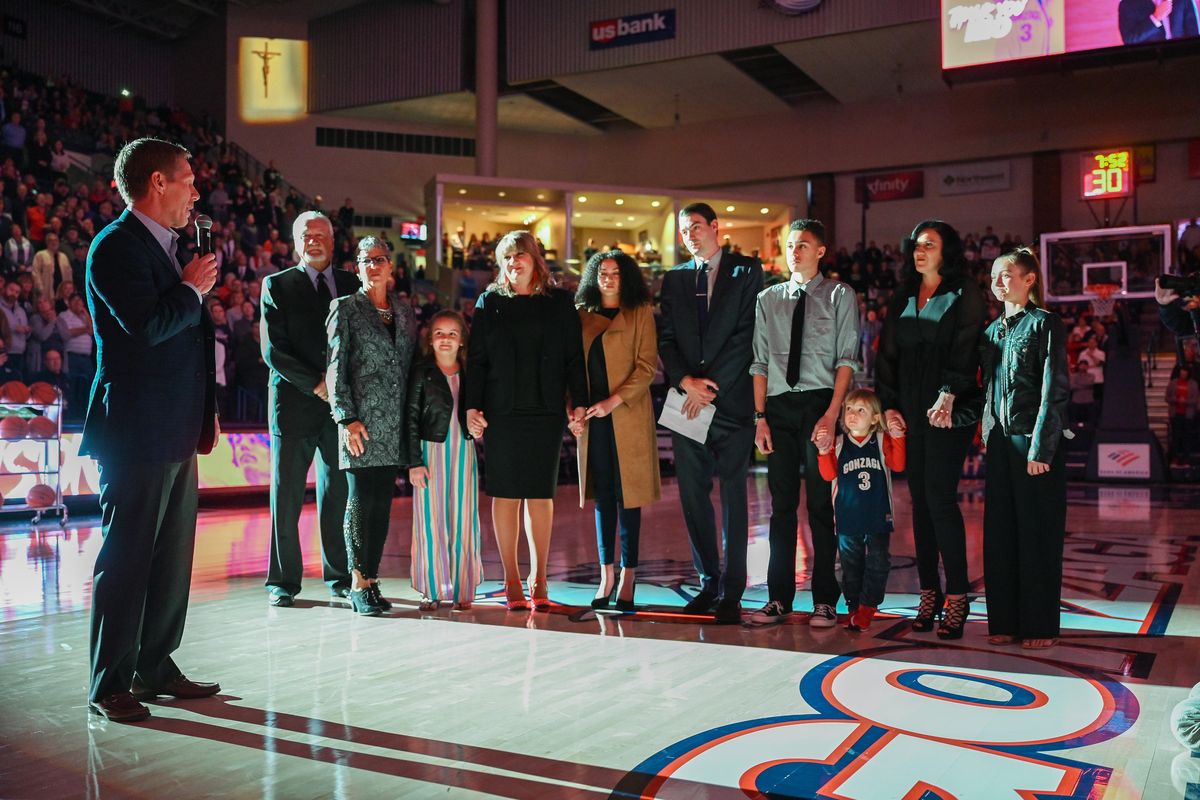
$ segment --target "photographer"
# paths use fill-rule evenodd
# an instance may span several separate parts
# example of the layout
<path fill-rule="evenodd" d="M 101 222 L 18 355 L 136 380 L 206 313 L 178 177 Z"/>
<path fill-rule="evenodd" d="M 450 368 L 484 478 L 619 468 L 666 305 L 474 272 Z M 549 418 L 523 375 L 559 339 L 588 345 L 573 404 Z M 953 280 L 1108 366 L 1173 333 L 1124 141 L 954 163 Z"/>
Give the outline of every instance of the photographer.
<path fill-rule="evenodd" d="M 1195 335 L 1200 331 L 1200 281 L 1193 277 L 1186 278 L 1172 275 L 1165 275 L 1155 279 L 1155 297 L 1158 304 L 1159 317 L 1164 325 L 1178 337 L 1185 337 Z M 1181 299 L 1180 289 L 1185 294 Z"/>

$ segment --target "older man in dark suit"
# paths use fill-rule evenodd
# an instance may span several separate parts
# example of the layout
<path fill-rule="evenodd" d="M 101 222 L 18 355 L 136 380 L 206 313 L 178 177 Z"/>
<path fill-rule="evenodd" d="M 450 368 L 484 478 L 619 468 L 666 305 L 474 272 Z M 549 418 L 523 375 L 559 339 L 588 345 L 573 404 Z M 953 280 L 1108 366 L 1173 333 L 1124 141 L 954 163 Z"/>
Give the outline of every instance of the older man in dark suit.
<path fill-rule="evenodd" d="M 715 405 L 715 414 L 703 444 L 676 432 L 673 443 L 680 497 L 701 589 L 685 608 L 686 613 L 703 614 L 714 610 L 717 623 L 741 622 L 740 601 L 745 589 L 748 535 L 747 480 L 749 462 L 754 445 L 753 392 L 750 374 L 756 298 L 763 285 L 763 270 L 757 259 L 721 250 L 716 214 L 708 204 L 698 203 L 683 208 L 679 215 L 680 236 L 693 258 L 670 271 L 663 279 L 659 351 L 670 385 L 686 394 L 684 412 L 694 418 L 704 406 Z M 725 568 L 722 572 L 715 517 L 710 495 L 714 471 L 719 476 L 722 512 L 722 534 Z"/>
<path fill-rule="evenodd" d="M 338 431 L 331 412 L 325 380 L 328 344 L 325 325 L 332 299 L 354 293 L 360 284 L 354 274 L 335 268 L 332 262 L 334 242 L 331 221 L 320 212 L 308 211 L 295 218 L 292 237 L 301 263 L 264 279 L 261 300 L 261 341 L 264 359 L 270 369 L 268 413 L 272 445 L 272 482 L 271 489 L 272 539 L 266 584 L 271 606 L 292 607 L 294 596 L 300 591 L 303 566 L 298 527 L 309 470 L 317 453 L 317 507 L 322 553 L 322 576 L 334 596 L 347 597 L 351 586 L 342 528 L 347 498 L 347 479 L 338 466 Z"/>
<path fill-rule="evenodd" d="M 217 272 L 214 256 L 196 256 L 182 268 L 176 258 L 178 234 L 172 229 L 186 226 L 197 195 L 186 149 L 158 139 L 139 139 L 123 147 L 114 165 L 118 188 L 130 207 L 96 236 L 89 252 L 86 271 L 86 297 L 94 321 L 98 360 L 80 450 L 98 460 L 104 541 L 95 563 L 91 624 L 90 710 L 118 722 L 137 721 L 150 715 L 140 701 L 162 694 L 184 699 L 209 696 L 220 690 L 218 684 L 189 681 L 170 658 L 181 642 L 188 603 L 197 514 L 197 452 L 210 452 L 217 436 L 213 326 L 201 298 L 214 284 Z"/>

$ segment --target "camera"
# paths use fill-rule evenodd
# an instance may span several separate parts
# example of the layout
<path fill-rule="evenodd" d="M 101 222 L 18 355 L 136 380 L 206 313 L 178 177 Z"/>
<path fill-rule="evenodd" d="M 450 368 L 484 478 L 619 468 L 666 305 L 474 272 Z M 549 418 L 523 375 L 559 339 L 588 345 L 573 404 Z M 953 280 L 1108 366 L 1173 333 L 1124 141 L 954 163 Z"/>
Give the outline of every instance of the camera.
<path fill-rule="evenodd" d="M 1200 296 L 1200 274 L 1187 275 L 1161 274 L 1158 279 L 1159 285 L 1164 289 L 1173 290 L 1183 297 Z"/>

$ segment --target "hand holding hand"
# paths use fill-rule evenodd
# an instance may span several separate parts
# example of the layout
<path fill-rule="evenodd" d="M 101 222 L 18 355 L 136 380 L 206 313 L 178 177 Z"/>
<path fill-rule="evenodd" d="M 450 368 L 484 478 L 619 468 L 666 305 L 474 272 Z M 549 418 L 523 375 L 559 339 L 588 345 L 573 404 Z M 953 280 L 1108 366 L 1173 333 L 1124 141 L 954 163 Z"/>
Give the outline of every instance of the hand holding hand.
<path fill-rule="evenodd" d="M 211 291 L 216 282 L 218 272 L 215 254 L 196 255 L 182 270 L 182 280 L 194 286 L 202 294 L 206 294 Z"/>
<path fill-rule="evenodd" d="M 600 418 L 605 417 L 609 415 L 623 402 L 621 396 L 614 394 L 604 400 L 587 408 L 585 414 L 585 419 Z"/>
<path fill-rule="evenodd" d="M 889 432 L 899 430 L 900 435 L 905 435 L 907 426 L 902 414 L 893 408 L 884 412 L 884 420 Z"/>
<path fill-rule="evenodd" d="M 571 434 L 577 438 L 581 437 L 583 434 L 585 426 L 584 422 L 573 420 L 568 421 L 567 427 Z"/>
<path fill-rule="evenodd" d="M 837 424 L 837 413 L 827 413 L 818 420 L 814 427 L 810 438 L 820 452 L 828 452 L 833 446 L 835 436 L 834 432 Z"/>
<path fill-rule="evenodd" d="M 409 483 L 416 489 L 425 489 L 428 478 L 428 469 L 424 466 L 413 467 L 408 470 Z"/>
<path fill-rule="evenodd" d="M 364 424 L 357 420 L 346 426 L 348 451 L 355 457 L 362 456 L 365 450 L 365 444 L 370 438 Z"/>
<path fill-rule="evenodd" d="M 488 426 L 483 413 L 476 409 L 468 409 L 466 413 L 468 434 L 473 438 L 479 438 L 483 435 L 484 429 Z"/>

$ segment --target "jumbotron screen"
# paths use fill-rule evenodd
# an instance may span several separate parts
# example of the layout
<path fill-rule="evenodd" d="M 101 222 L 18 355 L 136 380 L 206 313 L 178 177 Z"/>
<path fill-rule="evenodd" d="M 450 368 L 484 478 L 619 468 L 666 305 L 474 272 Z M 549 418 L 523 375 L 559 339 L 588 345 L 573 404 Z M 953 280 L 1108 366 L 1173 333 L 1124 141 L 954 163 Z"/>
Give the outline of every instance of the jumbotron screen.
<path fill-rule="evenodd" d="M 1200 0 L 942 0 L 942 68 L 947 70 L 1115 48 L 1163 44 L 1171 41 L 1200 38 Z"/>

